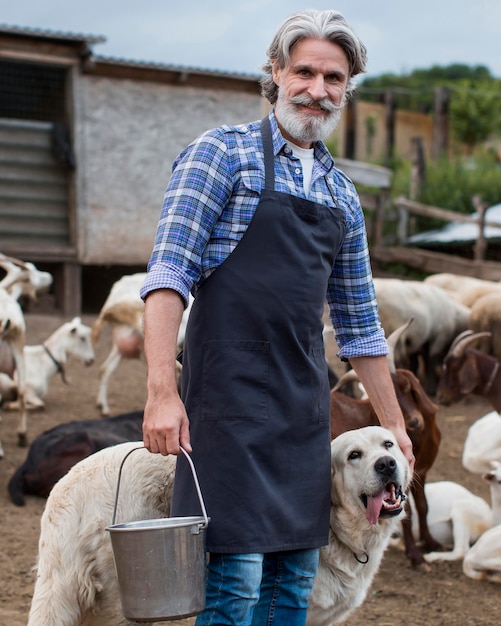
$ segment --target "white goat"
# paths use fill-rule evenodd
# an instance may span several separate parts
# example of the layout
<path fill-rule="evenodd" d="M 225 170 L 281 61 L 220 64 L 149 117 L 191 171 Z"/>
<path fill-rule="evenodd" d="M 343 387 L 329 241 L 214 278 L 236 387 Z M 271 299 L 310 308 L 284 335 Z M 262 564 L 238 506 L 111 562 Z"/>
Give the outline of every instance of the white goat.
<path fill-rule="evenodd" d="M 26 386 L 26 378 L 24 354 L 26 327 L 23 312 L 17 300 L 21 295 L 26 295 L 35 300 L 38 292 L 48 288 L 52 282 L 52 276 L 47 272 L 40 271 L 31 263 L 27 263 L 0 253 L 0 267 L 4 269 L 6 274 L 0 282 L 0 372 L 17 372 L 17 394 L 20 411 L 20 422 L 17 430 L 19 446 L 27 445 L 27 413 L 25 400 Z M 0 442 L 0 459 L 5 455 Z M 6 390 L 3 386 L 1 395 L 5 396 Z"/>
<path fill-rule="evenodd" d="M 456 301 L 468 307 L 472 307 L 476 300 L 484 295 L 495 293 L 501 294 L 501 283 L 493 281 L 449 273 L 439 273 L 428 276 L 424 280 L 425 283 L 439 287 L 447 292 L 450 297 Z"/>
<path fill-rule="evenodd" d="M 94 345 L 97 343 L 105 323 L 110 324 L 112 331 L 112 346 L 109 354 L 100 367 L 100 380 L 96 403 L 103 416 L 110 415 L 110 410 L 108 403 L 108 384 L 111 376 L 121 362 L 122 358 L 142 358 L 144 348 L 143 321 L 144 303 L 138 294 L 146 276 L 146 273 L 138 273 L 122 277 L 114 284 L 92 328 L 92 337 Z M 190 303 L 184 312 L 178 336 L 178 351 L 183 348 L 186 326 L 193 299 L 190 296 Z"/>
<path fill-rule="evenodd" d="M 42 516 L 36 582 L 27 626 L 129 626 L 130 622 L 123 617 L 109 533 L 104 530 L 112 522 L 114 501 L 120 464 L 129 451 L 143 444 L 132 442 L 106 448 L 77 463 L 52 489 Z M 124 464 L 121 477 L 116 522 L 125 522 L 168 517 L 173 484 L 176 457 L 153 454 L 144 449 L 133 452 Z"/>
<path fill-rule="evenodd" d="M 493 468 L 482 477 L 489 482 L 493 512 L 493 527 L 485 532 L 469 550 L 465 556 L 463 562 L 463 571 L 465 575 L 473 579 L 497 583 L 501 583 L 501 463 L 497 462 L 492 464 Z"/>
<path fill-rule="evenodd" d="M 469 548 L 482 534 L 492 526 L 493 518 L 491 507 L 483 498 L 477 496 L 460 484 L 450 481 L 439 481 L 425 484 L 424 489 L 428 507 L 427 522 L 430 533 L 433 539 L 449 550 L 441 552 L 430 552 L 424 555 L 426 562 L 459 560 L 464 557 Z M 419 541 L 419 527 L 415 502 L 410 492 L 409 503 L 411 508 L 412 532 L 415 541 Z M 403 549 L 403 534 L 399 533 L 393 537 L 391 545 Z"/>
<path fill-rule="evenodd" d="M 0 286 L 5 289 L 17 300 L 24 295 L 35 300 L 40 292 L 46 291 L 51 285 L 53 281 L 53 277 L 49 272 L 41 271 L 32 262 L 24 262 L 15 258 L 6 256 L 0 253 L 0 267 L 4 269 L 6 274 L 0 282 Z"/>
<path fill-rule="evenodd" d="M 18 397 L 20 412 L 20 421 L 17 429 L 19 445 L 26 445 L 27 417 L 25 402 L 25 368 L 23 350 L 24 350 L 26 329 L 24 315 L 18 302 L 4 289 L 0 287 L 0 371 L 8 371 L 13 368 L 18 371 Z M 3 448 L 0 442 L 0 459 L 4 456 Z"/>
<path fill-rule="evenodd" d="M 28 409 L 44 408 L 43 398 L 47 395 L 50 380 L 56 373 L 60 373 L 65 382 L 65 365 L 70 356 L 79 359 L 88 366 L 94 362 L 95 356 L 91 338 L 91 328 L 83 323 L 80 317 L 75 317 L 69 322 L 64 323 L 41 344 L 37 345 L 29 345 L 24 347 L 24 355 L 26 378 L 25 402 Z M 13 379 L 17 379 L 16 372 Z M 8 404 L 11 409 L 12 404 Z"/>
<path fill-rule="evenodd" d="M 491 462 L 501 461 L 501 416 L 497 411 L 492 411 L 477 420 L 469 427 L 463 448 L 462 463 L 467 470 L 473 473 L 481 474 L 491 471 Z"/>
<path fill-rule="evenodd" d="M 411 357 L 415 360 L 419 354 L 424 362 L 422 368 L 425 372 L 419 376 L 427 392 L 434 394 L 438 380 L 438 369 L 454 338 L 468 327 L 470 311 L 468 307 L 456 302 L 443 289 L 424 282 L 387 278 L 375 278 L 374 281 L 381 323 L 387 336 L 407 322 L 411 317 L 415 320 L 405 333 L 395 354 L 397 366 L 412 370 L 418 375 L 417 365 L 410 362 Z"/>

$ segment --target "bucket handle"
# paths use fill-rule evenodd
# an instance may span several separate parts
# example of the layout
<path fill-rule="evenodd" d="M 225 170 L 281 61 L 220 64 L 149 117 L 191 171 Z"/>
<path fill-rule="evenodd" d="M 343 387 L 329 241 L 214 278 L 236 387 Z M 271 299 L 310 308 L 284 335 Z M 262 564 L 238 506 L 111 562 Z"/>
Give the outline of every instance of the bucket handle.
<path fill-rule="evenodd" d="M 200 529 L 204 529 L 207 528 L 209 522 L 198 479 L 192 459 L 186 450 L 180 446 L 180 450 L 185 456 L 190 466 L 192 473 L 204 520 L 204 522 L 200 525 Z M 144 449 L 144 445 L 143 445 L 130 449 L 122 460 L 119 469 L 118 478 L 113 511 L 112 521 L 112 525 L 115 524 L 117 509 L 120 485 L 122 470 L 125 462 L 129 455 L 140 449 Z"/>

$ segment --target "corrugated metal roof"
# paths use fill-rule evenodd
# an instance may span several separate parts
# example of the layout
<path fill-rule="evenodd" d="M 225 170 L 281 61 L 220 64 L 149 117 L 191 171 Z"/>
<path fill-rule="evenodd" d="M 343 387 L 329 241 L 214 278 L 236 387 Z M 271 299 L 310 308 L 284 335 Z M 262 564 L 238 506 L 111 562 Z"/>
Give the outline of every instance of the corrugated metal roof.
<path fill-rule="evenodd" d="M 443 244 L 459 242 L 473 242 L 478 238 L 479 230 L 478 224 L 462 223 L 450 223 L 442 228 L 424 232 L 415 235 L 409 238 L 410 243 L 425 244 L 434 244 L 439 243 Z M 485 221 L 501 224 L 501 204 L 497 204 L 488 208 L 484 215 Z M 501 239 L 501 227 L 497 228 L 493 226 L 486 226 L 484 229 L 484 235 L 486 239 Z M 471 213 L 471 217 L 478 217 L 478 213 Z"/>
<path fill-rule="evenodd" d="M 213 69 L 189 66 L 185 66 L 166 64 L 155 62 L 147 62 L 111 57 L 107 57 L 93 54 L 93 58 L 100 63 L 108 63 L 110 64 L 149 69 L 157 69 L 163 71 L 171 71 L 181 73 L 219 76 L 223 76 L 231 78 L 236 78 L 242 80 L 247 80 L 253 82 L 257 81 L 261 76 L 257 74 L 231 72 Z"/>
<path fill-rule="evenodd" d="M 103 43 L 106 41 L 106 37 L 99 35 L 90 35 L 64 32 L 33 28 L 28 28 L 4 24 L 0 24 L 0 33 L 11 34 L 23 36 L 33 36 L 42 38 L 91 43 Z"/>
<path fill-rule="evenodd" d="M 184 73 L 206 75 L 221 76 L 254 82 L 260 79 L 260 74 L 232 72 L 207 68 L 174 65 L 155 62 L 140 61 L 122 58 L 103 56 L 93 54 L 94 59 L 102 63 L 148 69 L 154 69 Z M 11 34 L 30 37 L 31 36 L 48 39 L 72 42 L 83 42 L 91 44 L 103 43 L 107 41 L 106 37 L 99 35 L 92 35 L 48 30 L 44 29 L 30 28 L 4 24 L 0 24 L 0 34 Z"/>

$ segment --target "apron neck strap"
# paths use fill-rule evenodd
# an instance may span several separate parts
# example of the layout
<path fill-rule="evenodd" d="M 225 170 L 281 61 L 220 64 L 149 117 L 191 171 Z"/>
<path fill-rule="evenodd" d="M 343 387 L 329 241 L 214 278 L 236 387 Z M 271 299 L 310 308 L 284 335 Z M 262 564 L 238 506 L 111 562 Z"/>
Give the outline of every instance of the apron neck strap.
<path fill-rule="evenodd" d="M 274 191 L 275 187 L 274 158 L 274 155 L 271 126 L 270 121 L 268 116 L 267 116 L 261 120 L 261 132 L 264 156 L 265 174 L 265 189 Z"/>

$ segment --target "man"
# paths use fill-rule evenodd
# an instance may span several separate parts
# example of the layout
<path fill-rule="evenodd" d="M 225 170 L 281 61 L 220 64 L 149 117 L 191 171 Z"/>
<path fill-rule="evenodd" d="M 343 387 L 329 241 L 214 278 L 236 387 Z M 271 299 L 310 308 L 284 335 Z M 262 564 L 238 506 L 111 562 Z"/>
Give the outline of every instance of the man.
<path fill-rule="evenodd" d="M 352 85 L 351 78 L 365 69 L 366 50 L 339 12 L 310 10 L 291 15 L 281 26 L 270 47 L 261 88 L 274 107 L 265 120 L 238 127 L 225 126 L 207 132 L 185 149 L 174 163 L 142 296 L 145 300 L 145 351 L 148 364 L 148 392 L 143 429 L 145 446 L 153 453 L 179 454 L 180 445 L 192 453 L 210 521 L 207 531 L 208 569 L 206 610 L 197 617 L 197 625 L 303 625 L 320 549 L 328 541 L 330 495 L 329 387 L 322 338 L 322 314 L 326 296 L 342 358 L 349 360 L 362 381 L 382 424 L 391 429 L 411 464 L 414 458 L 386 364 L 387 345 L 379 321 L 369 262 L 363 214 L 353 185 L 337 168 L 321 140 L 332 132 Z M 172 515 L 196 515 L 200 512 L 188 465 L 182 456 L 178 459 Z M 195 296 L 188 326 L 183 360 L 182 401 L 176 389 L 175 366 L 177 329 L 191 290 Z"/>

